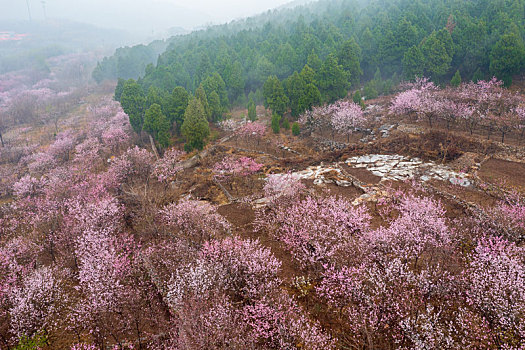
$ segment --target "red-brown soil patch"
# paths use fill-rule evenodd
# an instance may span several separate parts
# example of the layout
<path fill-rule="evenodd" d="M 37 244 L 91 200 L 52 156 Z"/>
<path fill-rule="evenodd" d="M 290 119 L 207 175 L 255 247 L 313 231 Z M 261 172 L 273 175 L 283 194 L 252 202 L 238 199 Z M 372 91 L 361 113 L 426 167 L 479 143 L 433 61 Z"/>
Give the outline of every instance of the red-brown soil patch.
<path fill-rule="evenodd" d="M 360 181 L 367 184 L 377 184 L 381 181 L 381 177 L 375 175 L 370 171 L 364 168 L 355 168 L 351 167 L 346 164 L 342 164 L 342 166 L 346 172 L 353 176 Z"/>
<path fill-rule="evenodd" d="M 361 190 L 353 186 L 343 187 L 344 186 L 339 186 L 333 183 L 318 185 L 314 184 L 314 180 L 302 180 L 303 184 L 306 186 L 308 190 L 322 196 L 335 196 L 343 198 L 350 202 L 351 202 L 364 193 Z"/>
<path fill-rule="evenodd" d="M 497 159 L 491 159 L 483 164 L 478 174 L 483 180 L 498 186 L 502 185 L 505 187 L 509 186 L 521 190 L 525 189 L 525 164 Z"/>
<path fill-rule="evenodd" d="M 231 203 L 233 204 L 224 205 L 218 208 L 218 213 L 225 217 L 230 223 L 236 227 L 245 227 L 250 224 L 255 220 L 255 212 L 249 204 L 239 203 Z"/>

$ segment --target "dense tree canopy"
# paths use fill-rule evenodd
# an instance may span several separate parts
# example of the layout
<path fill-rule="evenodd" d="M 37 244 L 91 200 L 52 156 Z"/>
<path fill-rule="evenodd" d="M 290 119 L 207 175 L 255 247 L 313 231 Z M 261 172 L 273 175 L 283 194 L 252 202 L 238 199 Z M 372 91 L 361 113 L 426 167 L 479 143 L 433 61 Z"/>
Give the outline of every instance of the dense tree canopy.
<path fill-rule="evenodd" d="M 438 84 L 483 80 L 495 76 L 507 84 L 525 69 L 525 53 L 523 15 L 525 0 L 502 2 L 491 0 L 471 2 L 442 0 L 364 2 L 356 0 L 326 0 L 292 8 L 282 9 L 246 19 L 157 42 L 120 49 L 111 57 L 100 62 L 92 75 L 97 81 L 119 77 L 114 98 L 121 102 L 136 132 L 141 131 L 145 111 L 157 103 L 170 124 L 172 133 L 180 131 L 190 94 L 199 100 L 208 121 L 219 121 L 231 106 L 247 106 L 250 99 L 256 104 L 262 104 L 281 117 L 290 113 L 293 118 L 316 106 L 346 97 L 350 90 L 361 90 L 366 100 L 391 93 L 401 77 L 411 80 L 425 75 Z M 152 57 L 159 54 L 155 65 Z M 123 79 L 140 77 L 137 81 Z"/>
<path fill-rule="evenodd" d="M 523 68 L 521 63 L 510 58 L 518 56 L 523 40 L 523 0 L 502 2 L 488 1 L 467 2 L 455 0 L 420 1 L 394 0 L 383 2 L 365 2 L 354 0 L 326 0 L 293 9 L 285 9 L 172 38 L 166 42 L 154 42 L 147 46 L 142 45 L 120 49 L 111 57 L 100 62 L 93 75 L 98 79 L 120 77 L 125 79 L 146 74 L 140 81 L 146 92 L 152 84 L 170 91 L 177 85 L 193 91 L 203 82 L 207 94 L 211 93 L 205 82 L 210 76 L 225 83 L 217 92 L 225 105 L 224 90 L 232 104 L 242 95 L 260 89 L 270 74 L 283 80 L 308 64 L 316 73 L 329 54 L 335 55 L 355 86 L 362 72 L 365 81 L 371 79 L 379 66 L 387 79 L 394 73 L 400 74 L 405 70 L 426 73 L 434 78 L 448 81 L 458 69 L 469 81 L 478 68 L 486 75 L 517 74 Z M 500 62 L 508 59 L 509 67 L 503 67 Z M 161 53 L 155 65 L 147 67 Z M 414 47 L 420 48 L 423 59 L 418 54 Z"/>

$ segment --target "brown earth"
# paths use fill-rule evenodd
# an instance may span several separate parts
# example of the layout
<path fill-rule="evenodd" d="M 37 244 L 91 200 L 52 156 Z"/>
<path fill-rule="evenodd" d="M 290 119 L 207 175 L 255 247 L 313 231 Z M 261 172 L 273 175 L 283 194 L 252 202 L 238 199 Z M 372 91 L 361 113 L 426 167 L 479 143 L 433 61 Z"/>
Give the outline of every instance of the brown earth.
<path fill-rule="evenodd" d="M 525 190 L 525 163 L 520 163 L 497 159 L 492 158 L 483 164 L 478 174 L 481 179 L 497 186 L 510 187 L 519 190 Z"/>

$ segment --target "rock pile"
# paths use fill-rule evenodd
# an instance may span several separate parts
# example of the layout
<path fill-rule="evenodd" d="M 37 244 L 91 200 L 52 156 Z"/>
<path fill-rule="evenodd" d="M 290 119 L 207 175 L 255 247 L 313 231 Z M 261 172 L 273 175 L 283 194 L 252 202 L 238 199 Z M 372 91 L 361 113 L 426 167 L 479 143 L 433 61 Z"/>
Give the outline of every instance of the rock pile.
<path fill-rule="evenodd" d="M 467 187 L 472 185 L 472 181 L 466 173 L 458 173 L 446 166 L 437 164 L 433 162 L 424 162 L 418 158 L 411 158 L 399 155 L 379 155 L 375 154 L 349 158 L 346 162 L 350 167 L 359 168 L 364 168 L 385 180 L 404 181 L 417 177 L 424 182 L 434 179 L 451 182 L 453 184 Z"/>

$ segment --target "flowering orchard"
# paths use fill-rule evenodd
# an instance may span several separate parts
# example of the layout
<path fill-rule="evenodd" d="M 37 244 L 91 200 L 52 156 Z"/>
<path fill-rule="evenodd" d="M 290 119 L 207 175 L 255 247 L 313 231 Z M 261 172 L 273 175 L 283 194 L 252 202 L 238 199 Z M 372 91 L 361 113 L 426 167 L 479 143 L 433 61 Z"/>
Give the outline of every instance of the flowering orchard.
<path fill-rule="evenodd" d="M 196 166 L 182 150 L 168 149 L 160 156 L 133 144 L 132 127 L 118 103 L 102 97 L 97 104 L 87 105 L 82 119 L 71 118 L 60 123 L 58 133 L 40 144 L 23 144 L 27 130 L 17 128 L 1 150 L 0 175 L 0 348 L 20 349 L 31 343 L 42 349 L 96 350 L 101 349 L 422 349 L 516 349 L 525 348 L 525 257 L 523 246 L 525 231 L 525 204 L 522 193 L 511 193 L 469 218 L 454 214 L 459 210 L 444 197 L 414 185 L 388 193 L 374 205 L 356 204 L 350 199 L 315 187 L 294 173 L 303 163 L 289 163 L 259 154 L 220 153 L 220 146 L 202 156 Z M 461 85 L 457 90 L 440 90 L 424 79 L 394 98 L 391 112 L 425 118 L 432 126 L 438 121 L 475 129 L 484 126 L 504 134 L 523 129 L 523 105 L 517 96 L 503 90 L 497 81 Z M 305 113 L 301 121 L 314 131 L 325 126 L 345 136 L 362 128 L 367 122 L 359 106 L 342 101 Z M 213 193 L 225 183 L 232 187 L 246 178 L 253 193 L 222 206 Z M 265 137 L 266 124 L 251 122 L 240 126 L 223 126 L 248 143 Z M 48 89 L 56 83 L 43 80 L 34 89 Z M 2 80 L 3 87 L 20 83 Z M 242 211 L 242 220 L 234 215 Z"/>
<path fill-rule="evenodd" d="M 350 134 L 364 128 L 367 124 L 368 120 L 360 105 L 355 103 L 343 100 L 339 100 L 332 104 L 319 107 L 315 107 L 311 110 L 306 112 L 299 118 L 299 122 L 312 132 L 322 132 L 330 129 L 332 137 L 336 134 L 347 136 L 347 142 L 350 142 Z"/>
<path fill-rule="evenodd" d="M 267 204 L 257 210 L 253 234 L 262 238 L 249 237 L 221 215 L 218 205 L 188 197 L 155 202 L 153 191 L 168 191 L 167 183 L 180 180 L 184 152 L 168 149 L 158 161 L 151 152 L 130 144 L 130 128 L 118 107 L 109 101 L 90 110 L 91 124 L 87 132 L 65 131 L 48 147 L 34 147 L 16 163 L 22 174 L 11 186 L 12 201 L 0 208 L 0 340 L 3 347 L 13 347 L 31 338 L 51 348 L 66 343 L 67 349 L 285 349 L 402 348 L 412 349 L 519 348 L 525 345 L 524 301 L 523 198 L 514 193 L 478 218 L 459 223 L 448 218 L 444 203 L 422 190 L 399 191 L 373 208 L 353 205 L 345 198 L 313 192 L 294 174 L 276 174 L 266 177 L 263 195 Z M 214 177 L 222 182 L 259 173 L 263 165 L 252 158 L 229 155 L 210 169 Z M 107 139 L 110 128 L 117 130 L 114 138 Z"/>
<path fill-rule="evenodd" d="M 488 81 L 480 81 L 476 83 L 471 82 L 462 84 L 458 88 L 450 87 L 440 89 L 426 79 L 417 80 L 409 89 L 395 96 L 390 107 L 390 112 L 395 115 L 406 115 L 426 119 L 431 127 L 438 121 L 444 122 L 448 130 L 453 126 L 462 127 L 472 135 L 476 130 L 484 131 L 489 139 L 493 132 L 501 134 L 501 142 L 505 142 L 505 136 L 512 133 L 516 134 L 519 138 L 523 139 L 525 97 L 518 93 L 514 93 L 504 88 L 502 82 L 495 79 Z"/>

